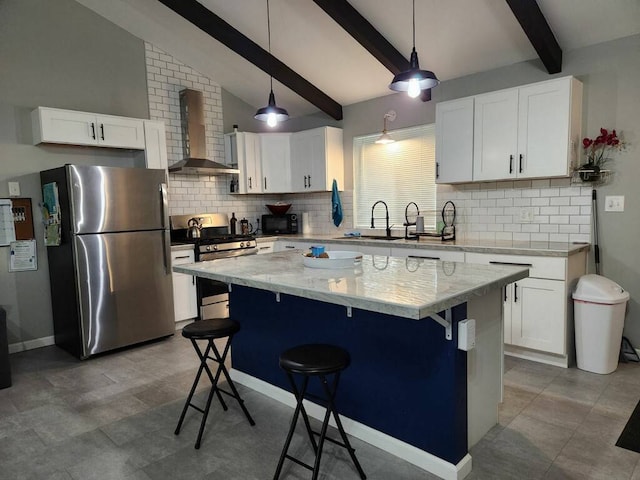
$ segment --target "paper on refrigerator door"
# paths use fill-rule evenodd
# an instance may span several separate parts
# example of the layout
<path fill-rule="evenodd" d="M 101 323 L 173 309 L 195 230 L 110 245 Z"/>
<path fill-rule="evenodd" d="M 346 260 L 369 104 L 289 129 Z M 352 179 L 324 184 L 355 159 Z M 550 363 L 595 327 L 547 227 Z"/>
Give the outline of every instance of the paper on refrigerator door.
<path fill-rule="evenodd" d="M 10 243 L 16 240 L 14 220 L 12 210 L 12 202 L 8 199 L 0 199 L 0 246 L 5 246 L 10 245 Z"/>

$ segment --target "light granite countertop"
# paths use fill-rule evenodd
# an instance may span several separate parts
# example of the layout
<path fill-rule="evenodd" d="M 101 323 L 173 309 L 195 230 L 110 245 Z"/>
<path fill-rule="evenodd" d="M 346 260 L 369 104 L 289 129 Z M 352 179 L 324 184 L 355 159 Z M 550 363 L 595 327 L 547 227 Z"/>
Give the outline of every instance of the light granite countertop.
<path fill-rule="evenodd" d="M 299 249 L 289 251 L 256 256 L 247 256 L 175 266 L 174 271 L 228 283 L 297 296 L 314 300 L 414 319 L 420 319 L 462 303 L 474 296 L 480 296 L 528 276 L 528 269 L 516 266 L 468 264 L 421 259 L 364 256 L 361 265 L 346 269 L 317 269 L 304 266 L 302 253 Z"/>
<path fill-rule="evenodd" d="M 394 240 L 383 240 L 354 237 L 340 237 L 336 235 L 319 235 L 308 234 L 304 235 L 286 235 L 258 237 L 257 242 L 271 242 L 276 240 L 293 241 L 308 241 L 323 244 L 348 244 L 356 247 L 360 245 L 396 248 L 406 248 L 484 253 L 542 256 L 555 257 L 567 257 L 590 249 L 590 244 L 584 243 L 540 242 L 507 241 L 489 240 L 474 240 L 458 239 L 454 241 L 442 241 L 438 239 L 423 237 L 419 241 L 402 239 Z"/>

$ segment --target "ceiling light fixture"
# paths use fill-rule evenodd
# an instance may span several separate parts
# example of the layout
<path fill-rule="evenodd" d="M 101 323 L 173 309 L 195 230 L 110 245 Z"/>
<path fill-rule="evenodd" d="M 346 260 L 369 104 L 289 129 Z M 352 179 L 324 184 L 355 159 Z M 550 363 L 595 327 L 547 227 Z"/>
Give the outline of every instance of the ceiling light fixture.
<path fill-rule="evenodd" d="M 400 73 L 394 76 L 392 82 L 389 86 L 390 89 L 396 91 L 406 91 L 411 98 L 419 97 L 421 90 L 431 89 L 440 83 L 433 72 L 425 70 L 421 70 L 419 66 L 418 56 L 415 47 L 415 0 L 413 0 L 413 48 L 410 57 L 410 66 L 409 70 Z"/>
<path fill-rule="evenodd" d="M 288 119 L 289 115 L 286 109 L 277 106 L 275 100 L 273 89 L 273 76 L 270 74 L 270 92 L 267 106 L 258 109 L 254 117 L 255 119 L 267 122 L 267 125 L 272 128 L 276 126 L 278 122 L 284 121 Z M 269 54 L 271 54 L 270 29 L 270 23 L 269 0 L 267 0 L 267 12 L 268 34 L 268 46 Z"/>
<path fill-rule="evenodd" d="M 393 122 L 396 117 L 396 112 L 392 110 L 384 114 L 383 121 L 383 130 L 381 136 L 374 142 L 377 144 L 388 144 L 396 141 L 388 134 L 387 129 L 387 120 Z"/>

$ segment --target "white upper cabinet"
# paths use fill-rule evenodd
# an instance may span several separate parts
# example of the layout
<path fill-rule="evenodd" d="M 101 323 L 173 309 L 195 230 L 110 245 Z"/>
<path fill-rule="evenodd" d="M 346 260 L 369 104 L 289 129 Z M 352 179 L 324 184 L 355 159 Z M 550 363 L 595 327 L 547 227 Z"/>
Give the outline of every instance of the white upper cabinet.
<path fill-rule="evenodd" d="M 260 135 L 255 133 L 243 132 L 236 132 L 225 134 L 225 144 L 226 164 L 232 166 L 240 170 L 238 186 L 237 192 L 243 194 L 262 193 L 261 143 Z"/>
<path fill-rule="evenodd" d="M 473 179 L 478 181 L 523 178 L 561 177 L 570 175 L 572 163 L 576 160 L 581 131 L 582 84 L 574 78 L 566 77 L 516 88 L 475 96 L 473 171 Z"/>
<path fill-rule="evenodd" d="M 290 150 L 290 133 L 270 133 L 270 134 L 260 134 L 261 144 L 262 189 L 262 193 L 285 193 L 291 191 L 291 173 Z"/>
<path fill-rule="evenodd" d="M 474 179 L 472 175 L 473 167 L 473 150 L 474 100 L 472 96 L 462 99 L 438 103 L 436 107 L 436 183 L 451 183 L 470 182 Z"/>
<path fill-rule="evenodd" d="M 332 189 L 333 178 L 337 181 L 339 187 L 343 188 L 344 167 L 343 156 L 342 130 L 334 127 L 323 127 L 294 133 L 291 136 L 291 186 L 293 192 L 307 192 L 328 191 Z"/>
<path fill-rule="evenodd" d="M 32 114 L 34 144 L 45 143 L 55 143 L 133 149 L 145 149 L 144 121 L 140 119 L 105 115 L 44 107 L 38 107 Z"/>
<path fill-rule="evenodd" d="M 145 160 L 147 168 L 158 169 L 162 169 L 167 170 L 168 164 L 166 142 L 166 135 L 164 122 L 160 121 L 144 120 L 145 150 Z"/>

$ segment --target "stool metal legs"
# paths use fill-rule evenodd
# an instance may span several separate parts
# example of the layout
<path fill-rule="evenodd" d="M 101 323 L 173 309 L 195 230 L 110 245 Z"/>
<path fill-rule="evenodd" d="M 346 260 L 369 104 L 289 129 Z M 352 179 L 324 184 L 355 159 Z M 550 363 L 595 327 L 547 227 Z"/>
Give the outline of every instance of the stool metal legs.
<path fill-rule="evenodd" d="M 274 480 L 279 480 L 285 458 L 288 459 L 312 471 L 312 480 L 316 480 L 319 474 L 322 451 L 325 440 L 346 448 L 362 480 L 367 478 L 358 460 L 345 432 L 336 409 L 334 401 L 340 376 L 340 371 L 335 374 L 332 386 L 329 385 L 325 375 L 319 375 L 326 398 L 326 410 L 320 433 L 314 432 L 311 427 L 308 415 L 304 407 L 303 402 L 308 386 L 309 376 L 304 376 L 302 387 L 298 389 L 293 376 L 290 372 L 286 372 L 296 400 L 296 406 L 289 430 L 274 476 Z M 313 467 L 288 454 L 288 450 L 301 413 L 307 433 L 315 454 L 315 461 Z M 341 438 L 342 442 L 337 441 L 327 436 L 327 431 L 332 414 Z M 314 435 L 319 435 L 317 444 Z"/>
<path fill-rule="evenodd" d="M 201 440 L 211 404 L 214 394 L 217 396 L 222 407 L 225 412 L 228 408 L 221 394 L 224 393 L 236 399 L 248 420 L 251 426 L 256 425 L 245 406 L 224 364 L 226 358 L 231 344 L 232 337 L 229 337 L 221 355 L 214 343 L 214 339 L 208 339 L 208 344 L 203 354 L 195 339 L 191 339 L 194 348 L 201 362 L 193 384 L 182 411 L 178 424 L 174 433 L 178 436 L 187 411 L 190 406 L 203 414 L 195 446 L 196 450 L 200 448 Z M 203 409 L 193 404 L 192 399 L 203 371 L 206 372 L 212 385 L 207 398 L 206 405 Z M 218 387 L 218 381 L 223 374 L 232 392 L 232 394 Z M 214 377 L 207 363 L 208 359 L 215 361 L 218 365 Z M 209 353 L 213 353 L 213 358 Z"/>

